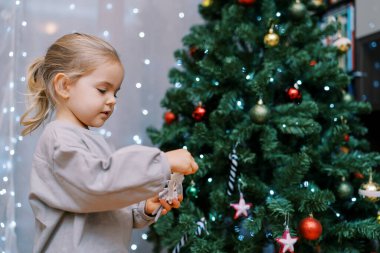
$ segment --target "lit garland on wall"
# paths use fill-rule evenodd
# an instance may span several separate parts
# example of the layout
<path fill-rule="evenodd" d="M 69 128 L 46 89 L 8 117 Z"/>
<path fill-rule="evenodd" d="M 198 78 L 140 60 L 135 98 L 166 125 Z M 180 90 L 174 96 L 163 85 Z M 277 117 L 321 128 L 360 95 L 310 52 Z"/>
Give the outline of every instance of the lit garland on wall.
<path fill-rule="evenodd" d="M 2 146 L 0 154 L 1 173 L 0 182 L 0 249 L 2 253 L 17 253 L 17 246 L 15 230 L 16 226 L 15 215 L 15 209 L 14 170 L 14 159 L 16 152 L 16 145 L 18 141 L 22 141 L 22 137 L 16 137 L 17 133 L 16 129 L 18 124 L 19 117 L 15 114 L 15 98 L 16 72 L 16 60 L 18 56 L 25 57 L 27 53 L 20 50 L 17 46 L 17 35 L 22 27 L 27 25 L 26 21 L 20 22 L 21 8 L 21 1 L 6 1 L 6 7 L 1 11 L 1 16 L 4 26 L 1 33 L 4 34 L 0 53 L 0 57 L 7 58 L 8 65 L 3 67 L 1 71 L 2 80 L 1 87 L 1 96 L 0 129 L 1 137 L 0 145 Z"/>

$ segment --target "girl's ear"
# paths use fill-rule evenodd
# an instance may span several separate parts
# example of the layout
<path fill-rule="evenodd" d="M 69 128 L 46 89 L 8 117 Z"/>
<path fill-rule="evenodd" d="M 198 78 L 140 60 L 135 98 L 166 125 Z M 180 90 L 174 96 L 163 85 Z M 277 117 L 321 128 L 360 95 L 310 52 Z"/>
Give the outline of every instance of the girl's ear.
<path fill-rule="evenodd" d="M 63 73 L 60 73 L 56 74 L 53 80 L 53 83 L 56 94 L 60 97 L 64 99 L 68 99 L 70 95 L 69 91 L 70 87 L 70 81 L 68 77 Z"/>

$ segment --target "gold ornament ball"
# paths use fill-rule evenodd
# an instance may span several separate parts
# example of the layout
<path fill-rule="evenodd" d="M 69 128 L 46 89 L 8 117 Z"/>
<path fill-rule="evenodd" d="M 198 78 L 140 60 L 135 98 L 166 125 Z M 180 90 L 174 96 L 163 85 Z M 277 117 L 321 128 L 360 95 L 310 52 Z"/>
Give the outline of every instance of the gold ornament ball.
<path fill-rule="evenodd" d="M 257 104 L 251 108 L 250 113 L 249 111 L 251 119 L 256 123 L 261 124 L 266 122 L 268 118 L 269 114 L 269 110 L 268 107 L 263 104 L 262 100 L 259 100 L 258 104 Z"/>
<path fill-rule="evenodd" d="M 340 44 L 342 45 L 338 46 L 338 50 L 342 53 L 344 53 L 348 52 L 349 48 L 350 50 L 351 45 L 349 44 Z"/>
<path fill-rule="evenodd" d="M 380 225 L 380 211 L 378 211 L 377 216 L 378 214 L 377 219 L 377 221 Z"/>
<path fill-rule="evenodd" d="M 279 37 L 276 33 L 273 32 L 273 29 L 270 29 L 268 35 L 267 33 L 264 37 L 264 43 L 269 46 L 272 47 L 277 46 L 279 43 L 280 38 Z"/>
<path fill-rule="evenodd" d="M 301 1 L 297 0 L 296 1 L 296 2 L 292 4 L 289 8 L 289 10 L 293 18 L 298 20 L 303 18 L 307 12 L 307 8 L 306 7 Z"/>
<path fill-rule="evenodd" d="M 338 194 L 339 198 L 344 199 L 350 198 L 352 196 L 353 192 L 354 191 L 352 186 L 349 182 L 343 181 L 338 185 L 337 190 L 337 196 Z"/>
<path fill-rule="evenodd" d="M 345 92 L 343 96 L 343 101 L 348 102 L 354 101 L 353 100 L 353 99 L 352 95 L 346 92 Z"/>
<path fill-rule="evenodd" d="M 322 0 L 312 0 L 311 3 L 311 5 L 315 8 L 321 7 L 324 3 L 324 1 Z"/>
<path fill-rule="evenodd" d="M 213 0 L 203 0 L 202 3 L 203 8 L 204 7 L 208 7 L 212 4 Z"/>
<path fill-rule="evenodd" d="M 359 195 L 360 195 L 367 200 L 371 202 L 376 202 L 379 200 L 380 194 L 380 186 L 376 183 L 375 183 L 370 180 L 368 183 L 362 184 L 359 190 Z"/>
<path fill-rule="evenodd" d="M 343 54 L 343 53 L 347 53 L 351 47 L 351 40 L 345 37 L 341 37 L 337 39 L 333 44 L 338 50 L 339 52 Z"/>

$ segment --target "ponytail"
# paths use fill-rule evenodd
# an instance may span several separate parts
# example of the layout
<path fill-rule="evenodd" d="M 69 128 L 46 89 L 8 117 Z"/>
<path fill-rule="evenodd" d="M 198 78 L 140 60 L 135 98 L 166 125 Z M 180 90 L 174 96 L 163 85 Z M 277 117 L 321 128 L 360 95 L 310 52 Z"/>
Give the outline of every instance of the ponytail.
<path fill-rule="evenodd" d="M 43 122 L 50 114 L 52 106 L 51 104 L 51 100 L 49 97 L 49 93 L 47 90 L 47 85 L 43 77 L 43 73 L 44 57 L 37 58 L 29 67 L 27 75 L 28 85 L 28 105 L 26 111 L 21 118 L 21 123 L 25 128 L 23 129 L 21 134 L 24 136 L 29 134 L 40 126 Z"/>

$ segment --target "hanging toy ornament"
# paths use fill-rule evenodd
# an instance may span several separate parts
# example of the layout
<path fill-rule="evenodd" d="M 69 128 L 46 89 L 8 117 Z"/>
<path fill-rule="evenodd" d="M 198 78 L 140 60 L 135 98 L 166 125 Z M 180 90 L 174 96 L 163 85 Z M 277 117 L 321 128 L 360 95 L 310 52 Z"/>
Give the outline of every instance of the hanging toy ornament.
<path fill-rule="evenodd" d="M 278 238 L 275 239 L 277 243 L 281 244 L 280 250 L 279 253 L 284 253 L 288 252 L 293 253 L 294 251 L 294 244 L 297 242 L 298 238 L 299 237 L 291 237 L 289 229 L 289 214 L 286 214 L 285 217 L 285 230 L 283 233 L 282 237 Z"/>
<path fill-rule="evenodd" d="M 253 4 L 257 1 L 255 0 L 238 0 L 238 1 L 240 4 L 249 5 Z"/>
<path fill-rule="evenodd" d="M 196 199 L 197 198 L 198 198 L 199 189 L 196 187 L 194 181 L 192 180 L 189 187 L 186 190 L 187 195 L 191 197 Z"/>
<path fill-rule="evenodd" d="M 332 44 L 338 49 L 339 53 L 343 54 L 348 52 L 348 51 L 351 47 L 351 40 L 345 37 L 342 37 L 339 33 L 338 35 L 338 39 Z"/>
<path fill-rule="evenodd" d="M 229 156 L 230 162 L 230 169 L 227 188 L 227 192 L 228 196 L 231 196 L 234 190 L 235 183 L 237 174 L 238 161 L 238 157 L 236 152 L 236 148 L 238 144 L 237 142 L 236 145 L 233 147 L 232 152 Z"/>
<path fill-rule="evenodd" d="M 343 101 L 347 103 L 353 101 L 353 98 L 351 94 L 345 91 L 342 91 L 343 95 Z"/>
<path fill-rule="evenodd" d="M 256 105 L 252 107 L 249 113 L 250 113 L 250 116 L 253 122 L 260 124 L 265 123 L 267 120 L 269 115 L 269 111 L 268 107 L 264 105 L 262 99 L 260 99 Z"/>
<path fill-rule="evenodd" d="M 198 105 L 195 109 L 192 114 L 192 116 L 196 121 L 200 121 L 204 118 L 206 111 L 204 107 L 202 107 L 202 103 L 200 101 Z"/>
<path fill-rule="evenodd" d="M 299 89 L 299 87 L 297 83 L 295 83 L 294 86 L 287 89 L 286 92 L 287 99 L 292 102 L 299 104 L 302 102 L 302 95 Z"/>
<path fill-rule="evenodd" d="M 361 172 L 357 171 L 353 173 L 354 177 L 354 178 L 359 179 L 364 179 L 365 178 L 363 174 Z"/>
<path fill-rule="evenodd" d="M 289 7 L 289 11 L 292 17 L 297 20 L 300 20 L 305 17 L 307 10 L 306 6 L 299 0 L 297 0 Z"/>
<path fill-rule="evenodd" d="M 346 181 L 344 177 L 343 177 L 341 182 L 339 184 L 337 188 L 337 194 L 339 198 L 343 199 L 347 199 L 351 197 L 354 191 L 352 185 L 348 182 Z"/>
<path fill-rule="evenodd" d="M 197 224 L 197 228 L 195 232 L 195 235 L 200 236 L 202 235 L 202 231 L 203 231 L 207 234 L 205 235 L 209 235 L 209 233 L 206 226 L 207 224 L 206 220 L 204 217 L 195 224 Z M 188 238 L 187 231 L 181 238 L 172 251 L 172 253 L 179 253 L 181 252 L 181 248 L 185 246 L 188 240 Z"/>
<path fill-rule="evenodd" d="M 174 113 L 170 111 L 166 112 L 165 112 L 164 116 L 165 122 L 168 126 L 169 125 L 174 121 L 175 121 L 176 117 Z"/>
<path fill-rule="evenodd" d="M 369 182 L 367 183 L 362 184 L 359 190 L 359 195 L 360 195 L 367 200 L 371 202 L 376 202 L 379 200 L 380 196 L 380 186 L 372 181 L 372 172 L 370 169 Z"/>
<path fill-rule="evenodd" d="M 234 203 L 229 205 L 234 208 L 236 211 L 235 216 L 234 214 L 234 219 L 237 219 L 239 216 L 244 215 L 246 217 L 248 216 L 248 212 L 247 211 L 251 208 L 252 204 L 253 203 L 246 203 L 243 197 L 243 195 L 240 191 L 240 199 L 238 203 Z"/>
<path fill-rule="evenodd" d="M 193 45 L 189 47 L 189 53 L 192 58 L 197 61 L 201 60 L 204 56 L 205 55 L 204 51 L 200 49 L 194 45 Z"/>
<path fill-rule="evenodd" d="M 203 0 L 201 5 L 204 7 L 208 7 L 212 5 L 213 1 L 214 0 Z"/>
<path fill-rule="evenodd" d="M 264 44 L 268 46 L 269 47 L 274 47 L 278 45 L 280 40 L 279 35 L 275 33 L 274 34 L 273 23 L 270 29 L 269 28 L 269 33 L 264 36 Z"/>
<path fill-rule="evenodd" d="M 317 61 L 315 60 L 311 60 L 309 63 L 310 66 L 313 67 L 317 64 Z"/>
<path fill-rule="evenodd" d="M 280 251 L 278 252 L 283 253 L 289 252 L 292 253 L 294 252 L 294 244 L 297 242 L 298 238 L 299 237 L 291 237 L 288 226 L 287 226 L 281 238 L 276 238 L 276 240 L 280 245 L 281 243 Z"/>
<path fill-rule="evenodd" d="M 313 9 L 318 9 L 322 7 L 323 5 L 324 7 L 324 0 L 311 0 L 310 3 L 310 5 L 309 6 Z"/>
<path fill-rule="evenodd" d="M 322 226 L 320 222 L 312 217 L 312 215 L 310 215 L 310 217 L 305 218 L 300 221 L 299 226 L 299 230 L 302 237 L 308 240 L 316 240 L 321 236 L 322 232 Z"/>
<path fill-rule="evenodd" d="M 349 148 L 345 146 L 341 146 L 340 149 L 341 152 L 345 154 L 347 154 L 351 151 L 350 150 Z"/>

